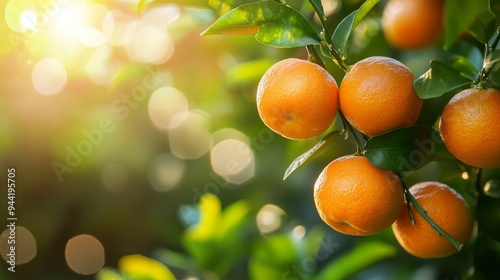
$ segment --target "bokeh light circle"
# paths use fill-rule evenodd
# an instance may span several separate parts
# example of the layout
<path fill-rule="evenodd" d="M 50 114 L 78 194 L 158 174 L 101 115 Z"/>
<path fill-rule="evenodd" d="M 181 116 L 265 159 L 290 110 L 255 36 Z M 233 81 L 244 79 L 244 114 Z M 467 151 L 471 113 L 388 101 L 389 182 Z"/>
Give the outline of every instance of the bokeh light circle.
<path fill-rule="evenodd" d="M 45 95 L 49 95 L 58 94 L 64 88 L 67 83 L 67 74 L 64 65 L 57 60 L 53 58 L 45 58 L 36 63 L 32 71 L 32 82 L 34 87 L 40 94 Z"/>
<path fill-rule="evenodd" d="M 169 130 L 169 141 L 171 150 L 173 154 L 182 159 L 196 159 L 202 156 L 209 150 L 211 141 L 211 135 L 208 129 L 208 121 L 204 114 L 194 111 L 189 111 L 182 122 Z M 176 116 L 172 117 L 176 119 Z"/>
<path fill-rule="evenodd" d="M 150 119 L 155 126 L 161 129 L 166 129 L 174 127 L 181 123 L 187 116 L 188 101 L 184 94 L 177 89 L 172 87 L 161 87 L 154 91 L 151 96 L 148 105 L 148 111 Z"/>
<path fill-rule="evenodd" d="M 4 260 L 8 262 L 11 260 L 9 254 L 12 254 L 9 240 L 15 240 L 15 264 L 19 265 L 30 262 L 37 254 L 37 247 L 36 240 L 32 233 L 26 228 L 22 226 L 16 226 L 13 231 L 9 228 L 3 231 L 0 237 L 0 252 Z"/>
<path fill-rule="evenodd" d="M 254 155 L 252 150 L 248 144 L 240 140 L 234 139 L 227 139 L 218 143 L 212 148 L 211 155 L 211 164 L 214 171 L 230 183 L 239 184 L 243 183 L 253 177 L 255 169 Z"/>
<path fill-rule="evenodd" d="M 171 190 L 176 187 L 182 178 L 186 167 L 184 161 L 180 159 L 169 154 L 161 154 L 154 159 L 151 164 L 149 171 L 149 179 L 152 186 L 155 190 L 161 192 L 165 192 Z"/>
<path fill-rule="evenodd" d="M 101 269 L 104 265 L 105 259 L 105 255 L 104 248 L 99 240 L 92 236 L 87 234 L 81 234 L 70 239 L 66 244 L 65 255 L 66 261 L 69 267 L 75 272 L 79 274 L 87 275 L 95 273 Z"/>
<path fill-rule="evenodd" d="M 258 212 L 256 218 L 257 225 L 260 232 L 264 234 L 270 233 L 280 228 L 283 222 L 283 220 L 286 215 L 285 211 L 279 207 L 273 204 L 267 204 L 262 207 Z"/>

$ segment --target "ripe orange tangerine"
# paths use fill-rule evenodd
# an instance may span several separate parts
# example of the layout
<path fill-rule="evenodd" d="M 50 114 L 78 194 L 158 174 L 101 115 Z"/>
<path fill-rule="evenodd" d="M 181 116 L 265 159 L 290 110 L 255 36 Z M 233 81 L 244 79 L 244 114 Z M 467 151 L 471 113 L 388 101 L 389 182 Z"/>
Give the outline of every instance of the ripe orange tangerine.
<path fill-rule="evenodd" d="M 403 189 L 398 176 L 391 171 L 381 169 L 373 165 L 363 156 L 344 156 L 333 161 L 324 168 L 316 181 L 314 188 L 314 199 L 317 210 L 322 220 L 336 231 L 349 235 L 363 236 L 376 234 L 390 227 L 399 214 L 404 203 Z"/>
<path fill-rule="evenodd" d="M 471 88 L 463 91 L 455 95 L 448 103 L 443 110 L 439 126 L 441 136 L 445 145 L 453 155 L 463 162 L 469 165 L 481 168 L 496 168 L 500 167 L 500 141 L 499 137 L 500 129 L 500 91 L 495 89 L 481 89 Z"/>
<path fill-rule="evenodd" d="M 308 61 L 294 58 L 290 58 L 278 62 L 268 69 L 259 82 L 256 99 L 258 112 L 261 119 L 270 129 L 286 138 L 297 140 L 309 139 L 320 135 L 331 125 L 338 111 L 338 87 L 334 78 L 329 74 L 327 70 L 316 64 Z"/>
<path fill-rule="evenodd" d="M 411 194 L 413 195 L 419 205 L 425 210 L 427 214 L 438 226 L 455 239 L 463 244 L 467 243 L 472 231 L 472 218 L 467 204 L 463 197 L 453 189 L 446 185 L 438 182 L 423 182 L 413 185 L 410 189 Z M 413 225 L 410 220 L 407 207 L 403 207 L 396 221 L 392 226 L 393 231 L 397 240 L 402 247 L 410 254 L 420 258 L 436 258 L 445 257 L 457 252 L 455 248 L 444 236 L 440 236 L 412 205 L 411 209 L 416 223 Z"/>
<path fill-rule="evenodd" d="M 351 125 L 366 135 L 371 136 L 375 136 L 397 128 L 408 126 L 415 124 L 418 118 L 424 101 L 417 95 L 413 88 L 414 75 L 404 64 L 392 58 L 386 57 L 374 56 L 362 60 L 354 64 L 345 76 L 341 83 L 339 95 L 340 107 L 344 115 Z"/>
<path fill-rule="evenodd" d="M 444 3 L 440 0 L 389 0 L 384 8 L 382 18 L 382 29 L 387 40 L 394 47 L 400 49 L 419 49 L 431 45 L 443 33 Z"/>

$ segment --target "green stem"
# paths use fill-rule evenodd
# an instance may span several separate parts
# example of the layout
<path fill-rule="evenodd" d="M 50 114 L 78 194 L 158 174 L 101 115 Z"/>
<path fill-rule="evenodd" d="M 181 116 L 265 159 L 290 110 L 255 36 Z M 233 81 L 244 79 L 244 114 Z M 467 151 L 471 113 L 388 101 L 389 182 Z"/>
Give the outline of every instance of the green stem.
<path fill-rule="evenodd" d="M 317 52 L 313 45 L 307 45 L 306 47 L 308 54 L 308 60 L 317 64 L 326 69 L 326 67 L 323 62 L 321 58 Z"/>
<path fill-rule="evenodd" d="M 459 251 L 463 250 L 464 245 L 456 240 L 442 229 L 428 216 L 426 211 L 421 207 L 411 193 L 403 178 L 402 174 L 398 172 L 398 176 L 401 182 L 404 189 L 406 200 L 407 198 L 407 205 L 410 214 L 410 218 L 412 222 L 412 224 L 416 224 L 411 209 L 408 205 L 411 203 L 417 211 L 430 225 L 439 235 L 443 236 Z"/>
<path fill-rule="evenodd" d="M 355 140 L 357 148 L 356 153 L 356 155 L 360 155 L 363 153 L 364 149 L 362 144 L 358 136 L 357 135 L 355 130 L 345 117 L 340 108 L 339 109 L 338 111 L 340 116 L 343 123 L 344 129 L 345 130 L 347 129 L 353 136 L 353 137 Z"/>
<path fill-rule="evenodd" d="M 345 72 L 349 71 L 349 66 L 345 63 L 341 56 L 340 52 L 335 48 L 331 39 L 332 35 L 327 28 L 326 16 L 321 16 L 321 12 L 316 9 L 318 9 L 316 5 L 312 5 L 314 9 L 320 20 L 321 25 L 323 29 L 322 34 L 323 34 L 322 38 L 321 45 L 325 47 L 328 51 L 332 57 L 334 62 Z"/>
<path fill-rule="evenodd" d="M 485 55 L 485 57 L 492 53 L 496 48 L 500 40 L 500 27 L 498 27 L 495 34 L 492 39 L 492 43 L 487 46 L 487 51 Z"/>

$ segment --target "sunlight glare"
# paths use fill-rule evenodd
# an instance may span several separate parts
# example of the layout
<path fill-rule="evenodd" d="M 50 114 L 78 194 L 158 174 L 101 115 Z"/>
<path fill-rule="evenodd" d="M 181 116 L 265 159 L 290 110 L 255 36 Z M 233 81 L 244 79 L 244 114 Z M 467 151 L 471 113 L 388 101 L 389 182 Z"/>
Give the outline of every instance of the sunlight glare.
<path fill-rule="evenodd" d="M 166 31 L 145 24 L 141 22 L 137 22 L 138 27 L 132 41 L 125 47 L 129 56 L 136 61 L 140 62 L 149 63 L 160 64 L 165 62 L 171 58 L 174 52 L 174 45 L 171 39 L 168 35 Z"/>
<path fill-rule="evenodd" d="M 142 22 L 151 26 L 155 27 L 159 29 L 166 30 L 169 24 L 177 20 L 181 16 L 181 11 L 179 7 L 175 5 L 164 5 L 166 6 L 155 7 L 157 8 L 147 10 L 142 16 L 141 19 Z"/>
<path fill-rule="evenodd" d="M 37 26 L 36 28 L 37 22 L 36 14 L 34 11 L 30 10 L 23 12 L 21 16 L 21 24 L 23 28 L 23 30 L 33 30 L 33 31 L 37 30 Z"/>
<path fill-rule="evenodd" d="M 112 47 L 105 44 L 95 49 L 94 53 L 90 57 L 85 65 L 85 69 L 88 76 L 93 82 L 99 85 L 106 85 L 110 84 L 114 77 L 115 73 L 119 67 L 118 63 L 111 63 Z"/>
<path fill-rule="evenodd" d="M 103 25 L 104 20 L 109 11 L 105 6 L 97 4 L 93 4 L 86 7 L 87 17 L 83 26 L 78 27 L 75 31 L 75 35 L 81 44 L 88 47 L 94 47 L 102 45 L 106 43 L 107 39 L 105 35 L 101 32 Z"/>
<path fill-rule="evenodd" d="M 112 9 L 114 10 L 109 11 L 105 17 L 102 24 L 102 28 L 104 36 L 108 39 L 108 44 L 115 46 L 122 46 L 126 45 L 131 42 L 135 33 L 136 25 L 133 17 L 116 9 Z"/>

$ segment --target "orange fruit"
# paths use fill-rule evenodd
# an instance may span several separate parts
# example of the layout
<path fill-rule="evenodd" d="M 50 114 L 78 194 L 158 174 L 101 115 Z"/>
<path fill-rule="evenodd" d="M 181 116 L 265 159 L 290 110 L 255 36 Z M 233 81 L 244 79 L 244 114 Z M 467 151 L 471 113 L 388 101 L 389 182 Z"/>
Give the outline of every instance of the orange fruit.
<path fill-rule="evenodd" d="M 463 244 L 467 243 L 472 231 L 472 220 L 468 205 L 462 196 L 453 189 L 446 185 L 438 182 L 422 182 L 411 186 L 410 191 L 418 203 L 426 212 L 429 217 L 442 229 L 456 240 Z M 411 209 L 416 223 L 413 225 L 410 220 L 407 207 L 403 207 L 399 216 L 392 226 L 393 231 L 398 242 L 407 252 L 414 256 L 421 258 L 436 258 L 448 256 L 456 252 L 455 248 L 444 236 L 440 236 L 420 214 L 412 205 Z"/>
<path fill-rule="evenodd" d="M 382 29 L 387 40 L 394 47 L 400 49 L 419 49 L 430 45 L 435 42 L 438 37 L 442 34 L 443 29 L 444 9 L 444 3 L 440 0 L 389 0 L 384 8 L 382 18 Z"/>
<path fill-rule="evenodd" d="M 398 177 L 392 171 L 381 169 L 373 165 L 364 156 L 343 156 L 333 161 L 324 168 L 317 180 L 314 187 L 314 200 L 319 215 L 323 221 L 338 232 L 349 235 L 363 236 L 375 234 L 384 230 L 391 226 L 399 214 L 404 203 L 404 196 L 403 189 Z"/>
<path fill-rule="evenodd" d="M 448 103 L 443 110 L 439 125 L 439 130 L 445 145 L 454 156 L 463 162 L 469 165 L 481 168 L 495 168 L 500 167 L 500 141 L 499 137 L 500 127 L 500 91 L 495 89 L 480 89 L 472 88 L 464 90 L 453 97 Z"/>
<path fill-rule="evenodd" d="M 257 93 L 257 107 L 259 115 L 263 121 L 270 129 L 286 138 L 297 140 L 309 139 L 320 135 L 332 124 L 338 109 L 338 87 L 334 78 L 322 67 L 314 63 L 305 60 L 290 58 L 278 62 L 268 69 L 259 82 Z"/>
<path fill-rule="evenodd" d="M 423 104 L 423 100 L 419 98 L 413 88 L 413 79 L 415 78 L 411 71 L 402 63 L 394 59 L 386 57 L 374 56 L 362 60 L 354 64 L 345 76 L 341 83 L 339 95 L 340 107 L 343 113 L 352 126 L 366 135 L 371 136 L 375 136 L 386 132 L 390 130 L 415 124 L 419 116 Z"/>

